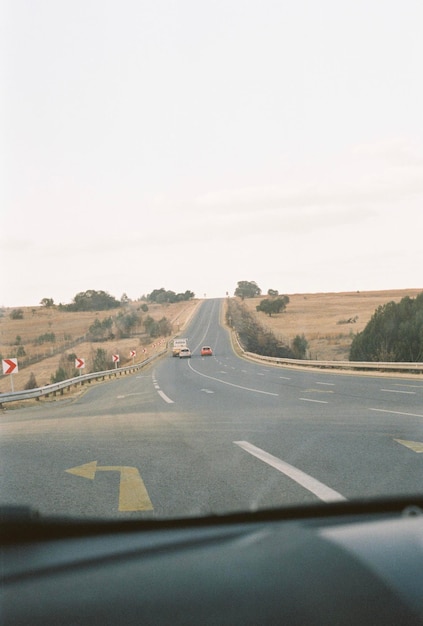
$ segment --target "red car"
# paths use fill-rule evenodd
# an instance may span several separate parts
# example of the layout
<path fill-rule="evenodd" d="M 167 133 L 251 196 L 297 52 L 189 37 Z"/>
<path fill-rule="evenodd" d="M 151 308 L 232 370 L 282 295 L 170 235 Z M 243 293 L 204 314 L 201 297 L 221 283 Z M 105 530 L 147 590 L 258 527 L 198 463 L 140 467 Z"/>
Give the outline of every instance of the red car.
<path fill-rule="evenodd" d="M 201 349 L 201 356 L 212 356 L 213 353 L 211 347 L 207 346 L 203 346 Z"/>

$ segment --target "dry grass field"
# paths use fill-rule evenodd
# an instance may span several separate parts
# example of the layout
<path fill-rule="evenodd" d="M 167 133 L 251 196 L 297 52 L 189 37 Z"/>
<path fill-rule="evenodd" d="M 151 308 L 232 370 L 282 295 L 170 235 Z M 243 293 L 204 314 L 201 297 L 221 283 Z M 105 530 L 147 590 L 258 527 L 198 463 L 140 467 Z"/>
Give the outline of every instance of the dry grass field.
<path fill-rule="evenodd" d="M 87 366 L 84 373 L 90 371 L 89 364 L 94 352 L 99 348 L 103 348 L 110 357 L 110 368 L 114 367 L 110 355 L 117 353 L 120 357 L 120 365 L 132 362 L 129 356 L 130 350 L 137 350 L 136 362 L 140 361 L 162 348 L 156 340 L 152 340 L 145 335 L 142 323 L 135 330 L 130 338 L 95 343 L 84 340 L 89 328 L 96 319 L 102 320 L 111 316 L 116 316 L 121 309 L 97 312 L 64 312 L 55 307 L 20 307 L 23 312 L 23 319 L 13 320 L 10 315 L 14 308 L 3 309 L 0 319 L 0 353 L 2 358 L 18 358 L 19 372 L 14 375 L 13 382 L 15 391 L 24 389 L 32 371 L 39 386 L 49 384 L 59 365 L 60 356 L 64 353 L 75 353 L 78 357 L 85 358 Z M 131 303 L 123 310 L 137 313 L 143 321 L 149 314 L 156 321 L 166 316 L 172 326 L 173 335 L 181 331 L 198 303 L 198 299 L 193 301 L 162 305 L 150 304 L 146 313 L 139 310 L 140 302 Z M 0 392 L 11 391 L 11 382 L 9 376 L 0 375 Z M 39 337 L 54 334 L 54 342 L 48 341 L 40 342 Z M 36 362 L 24 367 L 21 365 L 29 358 L 36 359 Z M 18 352 L 20 347 L 24 349 L 25 355 L 20 357 Z"/>
<path fill-rule="evenodd" d="M 399 302 L 405 296 L 416 297 L 423 289 L 402 290 L 357 292 L 302 294 L 288 294 L 290 301 L 286 308 L 285 312 L 270 317 L 262 312 L 258 313 L 255 308 L 265 296 L 243 301 L 249 310 L 253 312 L 262 325 L 272 330 L 277 337 L 283 339 L 286 343 L 290 343 L 296 335 L 305 335 L 309 345 L 309 358 L 320 360 L 348 360 L 349 348 L 354 334 L 363 330 L 377 307 L 391 301 Z M 356 319 L 355 323 L 344 323 L 351 319 Z"/>
<path fill-rule="evenodd" d="M 62 311 L 55 307 L 49 308 L 39 306 L 23 308 L 24 317 L 20 320 L 13 320 L 10 316 L 12 309 L 4 309 L 0 318 L 0 353 L 3 358 L 16 357 L 20 346 L 25 349 L 25 357 L 18 357 L 19 371 L 14 377 L 14 390 L 20 390 L 24 388 L 32 371 L 39 386 L 48 384 L 56 371 L 62 353 L 73 353 L 86 359 L 88 371 L 90 361 L 96 348 L 104 348 L 108 355 L 119 353 L 121 360 L 120 365 L 130 362 L 129 351 L 135 349 L 137 353 L 136 361 L 140 361 L 162 348 L 157 340 L 150 340 L 143 332 L 142 323 L 130 338 L 94 343 L 84 340 L 89 327 L 97 319 L 102 320 L 107 317 L 116 315 L 119 310 L 75 313 Z M 264 296 L 244 301 L 245 305 L 253 312 L 261 324 L 272 330 L 276 336 L 288 343 L 297 335 L 304 334 L 308 342 L 310 358 L 321 360 L 347 360 L 352 336 L 363 329 L 378 306 L 391 301 L 399 302 L 405 296 L 416 297 L 423 289 L 309 294 L 289 294 L 290 301 L 285 312 L 271 317 L 256 311 L 256 307 Z M 150 305 L 147 314 L 138 310 L 140 303 L 130 303 L 129 310 L 137 312 L 144 319 L 148 314 L 156 320 L 166 317 L 171 323 L 173 334 L 181 333 L 199 301 L 160 305 Z M 0 380 L 0 392 L 11 391 L 10 377 L 1 375 Z M 55 342 L 35 343 L 38 337 L 53 333 L 55 337 Z M 29 356 L 38 360 L 34 363 L 24 368 L 20 363 Z M 355 319 L 353 323 L 345 322 Z"/>

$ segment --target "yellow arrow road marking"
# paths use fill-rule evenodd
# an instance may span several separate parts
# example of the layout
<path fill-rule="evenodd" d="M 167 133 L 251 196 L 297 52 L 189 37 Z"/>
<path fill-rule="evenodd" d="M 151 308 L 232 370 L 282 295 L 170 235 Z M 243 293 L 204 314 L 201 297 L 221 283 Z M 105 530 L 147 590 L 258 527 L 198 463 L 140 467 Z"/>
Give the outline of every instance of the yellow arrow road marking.
<path fill-rule="evenodd" d="M 68 474 L 69 473 L 86 478 L 93 480 L 95 476 L 97 469 L 97 460 L 86 464 L 65 470 Z"/>
<path fill-rule="evenodd" d="M 393 439 L 402 445 L 407 447 L 417 453 L 423 453 L 423 442 L 419 442 L 403 440 L 399 439 Z"/>
<path fill-rule="evenodd" d="M 143 481 L 137 468 L 128 466 L 98 466 L 97 461 L 93 461 L 64 471 L 68 473 L 92 480 L 95 478 L 96 472 L 101 471 L 116 471 L 120 473 L 119 504 L 118 511 L 128 511 L 153 510 L 153 506 L 149 497 Z"/>

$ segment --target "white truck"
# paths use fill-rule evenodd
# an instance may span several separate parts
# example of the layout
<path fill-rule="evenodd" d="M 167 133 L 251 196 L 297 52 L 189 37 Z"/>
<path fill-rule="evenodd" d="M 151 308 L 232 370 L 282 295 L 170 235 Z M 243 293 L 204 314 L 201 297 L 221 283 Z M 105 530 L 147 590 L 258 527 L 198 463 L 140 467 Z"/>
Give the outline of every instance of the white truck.
<path fill-rule="evenodd" d="M 172 353 L 173 357 L 175 357 L 179 356 L 180 349 L 183 348 L 188 347 L 188 343 L 187 345 L 188 339 L 186 338 L 175 338 L 173 341 Z"/>

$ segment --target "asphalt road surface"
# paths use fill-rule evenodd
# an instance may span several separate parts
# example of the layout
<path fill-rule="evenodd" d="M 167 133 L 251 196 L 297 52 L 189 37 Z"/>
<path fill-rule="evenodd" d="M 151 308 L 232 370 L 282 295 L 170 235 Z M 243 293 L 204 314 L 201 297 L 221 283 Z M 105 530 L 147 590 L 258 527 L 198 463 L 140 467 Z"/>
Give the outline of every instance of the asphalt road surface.
<path fill-rule="evenodd" d="M 235 355 L 227 329 L 221 324 L 221 300 L 205 300 L 183 335 L 188 337 L 192 359 L 173 358 L 170 353 L 139 373 L 95 386 L 76 399 L 5 411 L 0 418 L 1 503 L 6 504 L 27 504 L 44 514 L 86 517 L 178 517 L 387 495 L 419 494 L 423 489 L 423 381 L 416 377 L 381 377 L 308 371 L 257 364 Z M 210 357 L 200 357 L 201 345 L 210 345 L 215 353 Z"/>

